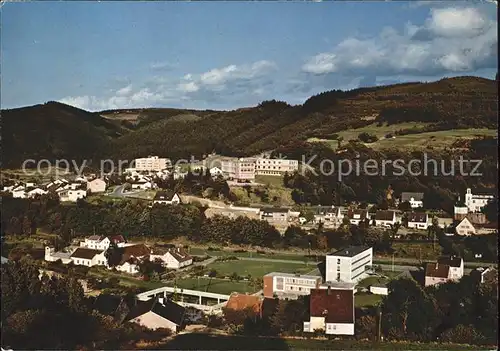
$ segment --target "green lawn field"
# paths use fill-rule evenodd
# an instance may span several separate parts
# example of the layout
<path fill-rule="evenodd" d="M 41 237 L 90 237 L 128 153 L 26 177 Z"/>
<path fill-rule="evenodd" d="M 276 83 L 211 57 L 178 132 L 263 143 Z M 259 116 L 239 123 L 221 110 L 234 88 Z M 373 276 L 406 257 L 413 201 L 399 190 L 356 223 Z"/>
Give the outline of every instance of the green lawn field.
<path fill-rule="evenodd" d="M 253 277 L 261 277 L 266 274 L 271 272 L 294 273 L 305 273 L 309 272 L 315 268 L 315 265 L 308 265 L 301 263 L 266 262 L 259 261 L 239 260 L 232 260 L 234 261 L 219 262 L 215 262 L 207 266 L 208 269 L 215 269 L 218 275 L 222 275 L 229 276 L 235 272 L 240 276 L 246 277 L 244 276 L 250 275 Z"/>
<path fill-rule="evenodd" d="M 234 292 L 243 293 L 253 293 L 257 290 L 248 284 L 248 282 L 244 281 L 239 281 L 239 282 L 215 278 L 199 277 L 201 278 L 188 278 L 176 281 L 175 284 L 173 282 L 166 285 L 171 286 L 175 285 L 179 288 L 202 291 L 229 295 Z"/>

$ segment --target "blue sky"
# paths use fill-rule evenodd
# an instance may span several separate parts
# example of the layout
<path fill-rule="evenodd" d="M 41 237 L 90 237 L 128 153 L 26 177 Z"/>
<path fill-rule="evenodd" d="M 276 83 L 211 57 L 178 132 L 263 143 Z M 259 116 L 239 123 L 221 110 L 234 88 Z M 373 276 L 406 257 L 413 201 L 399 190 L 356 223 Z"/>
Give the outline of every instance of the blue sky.
<path fill-rule="evenodd" d="M 313 2 L 18 2 L 5 4 L 2 8 L 1 108 L 13 108 L 55 100 L 93 111 L 116 108 L 149 107 L 178 107 L 202 109 L 230 109 L 255 105 L 264 100 L 277 99 L 294 104 L 301 103 L 311 95 L 330 89 L 346 89 L 406 81 L 432 81 L 446 76 L 475 75 L 492 78 L 497 70 L 497 28 L 496 5 L 488 2 L 332 2 Z"/>

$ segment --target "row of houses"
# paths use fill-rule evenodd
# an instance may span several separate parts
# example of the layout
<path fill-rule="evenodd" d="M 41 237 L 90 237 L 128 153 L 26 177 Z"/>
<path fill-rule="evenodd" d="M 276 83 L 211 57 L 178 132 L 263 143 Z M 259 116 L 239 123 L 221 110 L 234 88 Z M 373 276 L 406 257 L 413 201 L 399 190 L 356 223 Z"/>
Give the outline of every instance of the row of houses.
<path fill-rule="evenodd" d="M 105 180 L 98 178 L 91 179 L 81 176 L 83 177 L 78 177 L 71 181 L 61 178 L 42 185 L 38 185 L 34 182 L 17 183 L 9 186 L 5 186 L 2 190 L 11 194 L 15 198 L 32 198 L 52 192 L 58 195 L 61 201 L 75 202 L 79 199 L 85 198 L 89 193 L 102 193 L 106 191 L 107 184 Z"/>
<path fill-rule="evenodd" d="M 80 242 L 79 246 L 71 246 L 61 251 L 57 251 L 52 247 L 45 247 L 45 260 L 51 262 L 60 261 L 64 264 L 82 265 L 87 267 L 100 266 L 111 268 L 108 263 L 106 252 L 110 247 L 113 244 L 120 248 L 121 256 L 120 262 L 114 268 L 120 271 L 132 274 L 139 273 L 139 265 L 145 260 L 160 262 L 165 267 L 169 269 L 179 269 L 191 265 L 193 261 L 192 257 L 181 248 L 170 248 L 166 249 L 157 247 L 151 248 L 141 243 L 127 243 L 121 235 L 110 237 L 93 235 Z"/>

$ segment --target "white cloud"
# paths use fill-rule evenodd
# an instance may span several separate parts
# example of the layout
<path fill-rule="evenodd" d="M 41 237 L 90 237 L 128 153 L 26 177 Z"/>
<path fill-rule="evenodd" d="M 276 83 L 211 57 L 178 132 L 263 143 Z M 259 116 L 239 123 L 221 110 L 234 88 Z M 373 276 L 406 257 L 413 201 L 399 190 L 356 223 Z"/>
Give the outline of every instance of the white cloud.
<path fill-rule="evenodd" d="M 491 19 L 478 9 L 471 7 L 462 8 L 457 7 L 430 9 L 429 16 L 425 22 L 419 26 L 408 22 L 402 34 L 391 28 L 385 28 L 377 36 L 367 39 L 347 38 L 334 47 L 332 51 L 320 53 L 310 58 L 302 67 L 303 72 L 314 75 L 327 75 L 335 73 L 345 74 L 353 76 L 387 76 L 401 74 L 434 75 L 457 72 L 470 72 L 483 68 L 495 68 L 497 59 L 497 26 L 496 19 Z"/>
<path fill-rule="evenodd" d="M 473 37 L 478 35 L 488 24 L 488 20 L 481 14 L 477 8 L 471 8 L 451 8 L 431 9 L 431 15 L 426 24 L 429 30 L 433 32 L 435 35 L 443 37 Z"/>
<path fill-rule="evenodd" d="M 128 96 L 132 91 L 132 86 L 131 84 L 127 86 L 118 90 L 116 93 L 117 96 Z"/>
<path fill-rule="evenodd" d="M 257 96 L 264 91 L 260 88 L 269 82 L 265 80 L 266 76 L 276 68 L 275 64 L 269 61 L 262 60 L 252 64 L 230 65 L 220 68 L 216 68 L 200 74 L 189 73 L 176 80 L 163 78 L 158 76 L 148 82 L 145 87 L 135 91 L 132 84 L 114 91 L 111 96 L 105 97 L 87 96 L 65 97 L 59 101 L 74 106 L 91 111 L 96 111 L 110 109 L 147 107 L 190 101 L 218 103 L 224 101 L 220 95 L 223 91 L 228 96 L 235 98 L 249 95 L 248 91 Z"/>
<path fill-rule="evenodd" d="M 150 69 L 153 70 L 159 71 L 164 70 L 170 70 L 174 68 L 175 66 L 175 65 L 169 62 L 154 62 L 150 64 Z"/>
<path fill-rule="evenodd" d="M 320 53 L 312 58 L 302 66 L 303 71 L 314 74 L 322 74 L 331 73 L 336 71 L 336 67 L 335 62 L 336 55 L 332 53 Z"/>

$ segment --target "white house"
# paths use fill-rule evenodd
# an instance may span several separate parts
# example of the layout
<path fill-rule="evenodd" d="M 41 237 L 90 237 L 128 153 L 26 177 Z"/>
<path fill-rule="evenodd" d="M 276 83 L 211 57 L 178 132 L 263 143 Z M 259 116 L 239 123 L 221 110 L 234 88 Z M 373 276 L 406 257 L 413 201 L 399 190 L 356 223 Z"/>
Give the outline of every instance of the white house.
<path fill-rule="evenodd" d="M 150 261 L 161 260 L 166 268 L 173 269 L 178 269 L 187 266 L 191 265 L 193 261 L 192 257 L 188 254 L 181 248 L 177 248 L 169 249 L 164 251 L 160 251 L 156 248 L 151 251 L 151 253 L 149 257 Z"/>
<path fill-rule="evenodd" d="M 11 193 L 13 198 L 26 198 L 27 196 L 25 191 L 24 188 L 21 190 L 13 190 Z"/>
<path fill-rule="evenodd" d="M 425 286 L 435 285 L 449 281 L 456 281 L 460 280 L 463 276 L 464 272 L 464 263 L 462 258 L 456 257 L 442 257 L 435 263 L 427 263 L 425 271 Z"/>
<path fill-rule="evenodd" d="M 131 188 L 134 190 L 145 190 L 152 189 L 153 185 L 152 182 L 144 180 L 139 180 L 139 181 L 131 183 Z"/>
<path fill-rule="evenodd" d="M 111 242 L 109 238 L 104 236 L 96 235 L 92 235 L 84 240 L 83 242 L 80 242 L 80 247 L 81 247 L 98 250 L 107 250 L 109 247 Z"/>
<path fill-rule="evenodd" d="M 351 282 L 357 282 L 363 279 L 367 276 L 367 266 L 372 266 L 373 254 L 373 250 L 371 247 L 357 246 L 351 246 L 327 255 L 326 256 L 326 275 L 325 273 L 326 282 L 332 281 Z"/>
<path fill-rule="evenodd" d="M 287 173 L 292 173 L 298 170 L 298 160 L 284 159 L 258 158 L 257 158 L 255 162 L 255 175 L 264 175 L 281 176 Z"/>
<path fill-rule="evenodd" d="M 64 201 L 75 202 L 79 199 L 84 199 L 87 195 L 87 191 L 85 190 L 77 190 L 63 189 L 65 190 L 58 191 L 58 196 L 59 194 L 60 201 Z"/>
<path fill-rule="evenodd" d="M 48 193 L 47 191 L 40 188 L 35 188 L 28 191 L 27 192 L 27 196 L 30 198 L 36 197 L 38 195 L 44 195 Z"/>
<path fill-rule="evenodd" d="M 318 206 L 314 208 L 313 207 L 314 213 L 314 223 L 316 224 L 321 223 L 332 224 L 337 222 L 340 216 L 340 209 L 339 207 L 329 206 Z"/>
<path fill-rule="evenodd" d="M 348 210 L 347 214 L 347 218 L 349 218 L 349 222 L 354 225 L 359 225 L 360 222 L 368 219 L 369 221 L 369 214 L 367 210 L 363 209 L 357 209 L 353 210 Z"/>
<path fill-rule="evenodd" d="M 221 161 L 221 165 L 222 171 L 225 177 L 232 180 L 241 181 L 253 181 L 255 178 L 256 162 L 256 158 L 226 158 Z"/>
<path fill-rule="evenodd" d="M 418 192 L 403 192 L 401 195 L 401 202 L 409 202 L 412 209 L 413 208 L 418 208 L 423 207 L 423 203 L 424 193 Z"/>
<path fill-rule="evenodd" d="M 98 193 L 105 192 L 106 188 L 106 182 L 102 179 L 96 178 L 91 181 L 87 182 L 87 190 L 88 190 L 92 193 Z"/>
<path fill-rule="evenodd" d="M 147 301 L 137 301 L 137 304 L 131 310 L 126 318 L 127 321 L 139 324 L 149 329 L 154 330 L 161 328 L 169 329 L 174 333 L 179 332 L 183 326 L 185 314 L 185 308 L 172 301 L 161 298 L 153 298 Z"/>
<path fill-rule="evenodd" d="M 395 211 L 387 210 L 378 210 L 375 216 L 375 220 L 376 226 L 389 227 L 390 227 L 396 224 L 397 222 L 396 212 Z"/>
<path fill-rule="evenodd" d="M 427 229 L 429 225 L 429 219 L 428 214 L 421 212 L 413 212 L 408 214 L 408 228 L 427 230 Z"/>
<path fill-rule="evenodd" d="M 71 259 L 75 265 L 82 265 L 90 267 L 98 265 L 107 266 L 107 259 L 104 254 L 105 251 L 101 250 L 90 249 L 81 247 L 79 247 L 70 255 Z"/>
<path fill-rule="evenodd" d="M 139 268 L 140 260 L 135 258 L 129 258 L 129 259 L 122 263 L 114 267 L 119 271 L 131 274 L 134 274 L 139 273 Z"/>
<path fill-rule="evenodd" d="M 457 235 L 474 235 L 476 234 L 476 230 L 474 226 L 471 222 L 467 217 L 465 217 L 455 226 L 455 231 Z"/>
<path fill-rule="evenodd" d="M 310 316 L 309 320 L 304 322 L 303 332 L 314 332 L 318 330 L 323 330 L 328 335 L 354 335 L 354 325 L 355 321 L 354 310 L 354 289 L 336 289 L 328 288 L 326 289 L 312 289 L 310 295 Z"/>
<path fill-rule="evenodd" d="M 470 212 L 480 212 L 484 206 L 485 206 L 489 203 L 488 202 L 494 199 L 494 196 L 489 194 L 473 194 L 470 188 L 467 188 L 465 196 L 465 204 Z"/>
<path fill-rule="evenodd" d="M 173 191 L 169 190 L 164 190 L 166 191 L 158 191 L 155 196 L 153 200 L 153 204 L 165 204 L 169 205 L 174 204 L 179 204 L 181 203 L 181 199 L 179 195 Z"/>

